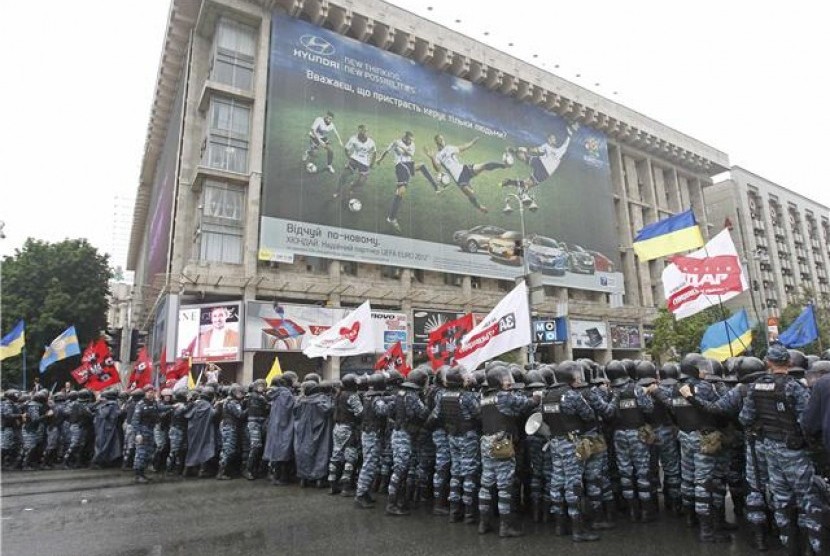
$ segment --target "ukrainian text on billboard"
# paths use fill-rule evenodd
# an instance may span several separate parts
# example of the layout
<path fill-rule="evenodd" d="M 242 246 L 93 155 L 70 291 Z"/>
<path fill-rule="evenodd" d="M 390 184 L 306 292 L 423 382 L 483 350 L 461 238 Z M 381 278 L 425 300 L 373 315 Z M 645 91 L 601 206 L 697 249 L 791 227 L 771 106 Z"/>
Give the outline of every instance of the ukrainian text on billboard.
<path fill-rule="evenodd" d="M 272 26 L 259 258 L 272 261 L 291 261 L 296 254 L 508 279 L 516 278 L 524 268 L 516 249 L 523 246 L 529 269 L 543 274 L 545 284 L 619 293 L 624 292 L 619 262 L 606 138 L 601 132 L 567 121 L 557 115 L 418 64 L 414 61 L 289 17 L 275 14 Z M 520 202 L 524 210 L 526 237 L 521 236 Z"/>

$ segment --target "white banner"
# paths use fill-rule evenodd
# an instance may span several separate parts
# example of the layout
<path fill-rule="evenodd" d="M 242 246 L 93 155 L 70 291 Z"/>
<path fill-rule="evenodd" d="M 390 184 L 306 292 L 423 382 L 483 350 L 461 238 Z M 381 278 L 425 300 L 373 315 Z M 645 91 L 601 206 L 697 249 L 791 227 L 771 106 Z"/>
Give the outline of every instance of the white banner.
<path fill-rule="evenodd" d="M 359 307 L 323 333 L 311 340 L 303 352 L 308 357 L 312 357 L 347 356 L 357 355 L 365 353 L 374 353 L 377 349 L 373 325 L 370 302 L 366 301 Z"/>
<path fill-rule="evenodd" d="M 728 229 L 724 229 L 710 240 L 703 248 L 686 255 L 670 257 L 672 264 L 667 265 L 662 274 L 662 280 L 668 309 L 678 319 L 688 317 L 708 308 L 731 299 L 747 290 L 749 286 L 737 252 Z"/>
<path fill-rule="evenodd" d="M 501 354 L 519 347 L 526 346 L 531 343 L 530 316 L 528 302 L 528 288 L 523 280 L 514 290 L 502 299 L 491 312 L 468 333 L 461 341 L 461 345 L 456 353 L 456 362 L 469 370 L 474 370 L 482 363 Z"/>

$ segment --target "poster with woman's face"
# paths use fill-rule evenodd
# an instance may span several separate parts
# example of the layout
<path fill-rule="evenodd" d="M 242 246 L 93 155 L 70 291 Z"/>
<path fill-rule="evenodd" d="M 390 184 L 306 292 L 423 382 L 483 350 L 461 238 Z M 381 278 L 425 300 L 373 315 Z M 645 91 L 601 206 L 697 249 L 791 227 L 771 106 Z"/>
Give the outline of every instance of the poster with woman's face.
<path fill-rule="evenodd" d="M 192 363 L 201 363 L 223 361 L 235 361 L 240 360 L 241 346 L 239 303 L 231 303 L 206 306 L 184 307 L 179 311 L 179 322 L 177 356 L 182 357 L 192 357 Z"/>

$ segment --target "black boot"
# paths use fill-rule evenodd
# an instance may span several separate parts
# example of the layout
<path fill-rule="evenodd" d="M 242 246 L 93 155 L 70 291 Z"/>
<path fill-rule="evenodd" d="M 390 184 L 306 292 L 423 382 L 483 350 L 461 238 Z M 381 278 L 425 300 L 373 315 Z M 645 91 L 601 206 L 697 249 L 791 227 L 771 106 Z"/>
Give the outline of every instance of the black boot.
<path fill-rule="evenodd" d="M 341 480 L 341 495 L 345 497 L 355 497 L 355 489 L 353 485 L 351 475 L 344 475 Z"/>
<path fill-rule="evenodd" d="M 230 480 L 231 478 L 226 472 L 226 465 L 224 464 L 220 464 L 218 470 L 216 478 L 218 480 Z"/>
<path fill-rule="evenodd" d="M 554 535 L 561 537 L 568 536 L 570 533 L 570 526 L 568 514 L 563 512 L 563 513 L 554 514 Z"/>
<path fill-rule="evenodd" d="M 468 525 L 475 525 L 478 521 L 478 517 L 477 506 L 473 504 L 465 504 L 464 517 L 464 523 Z"/>
<path fill-rule="evenodd" d="M 716 530 L 715 525 L 715 516 L 710 514 L 699 516 L 700 526 L 699 540 L 703 543 L 718 543 L 729 542 L 732 540 L 730 535 Z"/>
<path fill-rule="evenodd" d="M 150 482 L 148 478 L 145 476 L 143 471 L 137 470 L 135 473 L 135 477 L 134 482 L 137 484 L 146 484 Z"/>
<path fill-rule="evenodd" d="M 524 535 L 523 531 L 518 526 L 516 514 L 508 514 L 500 517 L 499 537 L 504 538 L 519 537 Z"/>
<path fill-rule="evenodd" d="M 766 530 L 763 524 L 753 524 L 751 528 L 752 530 L 752 546 L 758 551 L 768 551 L 769 547 Z"/>
<path fill-rule="evenodd" d="M 491 513 L 487 507 L 487 511 L 480 511 L 478 529 L 478 534 L 485 534 L 492 531 L 493 527 L 492 522 L 492 517 Z"/>
<path fill-rule="evenodd" d="M 631 523 L 639 523 L 641 520 L 640 503 L 639 499 L 635 498 L 628 501 L 628 507 L 629 519 Z"/>
<path fill-rule="evenodd" d="M 433 503 L 433 507 L 432 514 L 436 516 L 446 516 L 450 515 L 450 505 L 447 500 L 443 497 L 439 497 L 434 499 Z"/>
<path fill-rule="evenodd" d="M 735 531 L 739 528 L 737 524 L 730 523 L 726 519 L 725 512 L 725 508 L 713 508 L 712 510 L 715 517 L 715 524 L 716 530 L 721 531 Z"/>
<path fill-rule="evenodd" d="M 582 516 L 577 516 L 572 519 L 572 526 L 573 532 L 571 536 L 573 542 L 585 542 L 596 541 L 600 538 L 598 534 L 587 530 Z"/>
<path fill-rule="evenodd" d="M 532 518 L 535 523 L 541 523 L 542 521 L 543 510 L 542 509 L 542 503 L 541 499 L 537 497 L 532 500 Z"/>
<path fill-rule="evenodd" d="M 401 504 L 405 496 L 404 488 L 399 488 L 393 497 L 390 493 L 386 508 L 386 515 L 400 516 L 409 515 L 409 511 L 401 506 Z"/>
<path fill-rule="evenodd" d="M 694 528 L 699 525 L 699 521 L 697 513 L 695 511 L 694 507 L 685 507 L 685 523 L 688 528 Z"/>
<path fill-rule="evenodd" d="M 593 524 L 593 530 L 608 530 L 616 528 L 616 510 L 614 502 L 604 502 Z"/>
<path fill-rule="evenodd" d="M 273 484 L 276 486 L 286 486 L 289 484 L 288 479 L 289 468 L 289 464 L 285 462 L 277 462 L 274 472 L 274 479 Z"/>
<path fill-rule="evenodd" d="M 463 518 L 463 514 L 461 500 L 457 501 L 449 501 L 449 511 L 448 513 L 450 522 L 453 523 L 461 522 Z"/>
<path fill-rule="evenodd" d="M 657 520 L 658 516 L 658 512 L 656 499 L 651 499 L 642 503 L 642 508 L 641 523 L 649 523 Z"/>
<path fill-rule="evenodd" d="M 543 523 L 552 523 L 554 515 L 550 513 L 551 505 L 550 501 L 543 499 L 542 504 L 542 519 Z"/>
<path fill-rule="evenodd" d="M 801 556 L 801 545 L 798 527 L 792 522 L 781 531 L 782 543 L 786 552 L 787 556 Z M 786 538 L 786 542 L 783 542 L 783 538 Z"/>
<path fill-rule="evenodd" d="M 355 506 L 361 509 L 371 509 L 375 507 L 375 503 L 368 497 L 368 493 L 355 497 Z"/>
<path fill-rule="evenodd" d="M 342 491 L 340 482 L 337 480 L 335 480 L 330 483 L 330 487 L 329 494 L 332 495 L 337 495 L 341 494 Z"/>

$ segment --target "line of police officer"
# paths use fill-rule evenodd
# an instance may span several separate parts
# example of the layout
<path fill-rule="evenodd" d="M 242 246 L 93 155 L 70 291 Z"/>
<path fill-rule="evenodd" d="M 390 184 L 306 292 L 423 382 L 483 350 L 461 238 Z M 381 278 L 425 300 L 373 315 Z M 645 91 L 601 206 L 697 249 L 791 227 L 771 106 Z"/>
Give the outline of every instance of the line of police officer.
<path fill-rule="evenodd" d="M 289 466 L 264 461 L 262 451 L 272 407 L 281 388 L 298 400 L 316 393 L 330 399 L 332 434 L 317 437 L 330 448 L 327 479 L 331 493 L 354 497 L 357 508 L 374 508 L 373 492 L 388 492 L 387 515 L 407 515 L 414 503 L 431 501 L 433 514 L 475 525 L 485 535 L 497 524 L 502 538 L 522 535 L 518 517 L 526 509 L 536 521 L 552 521 L 557 535 L 570 535 L 575 542 L 598 540 L 597 531 L 614 527 L 618 511 L 625 510 L 631 523 L 657 520 L 660 483 L 665 513 L 684 515 L 690 527 L 699 527 L 701 542 L 724 542 L 735 526 L 724 519 L 727 489 L 737 516 L 751 528 L 754 547 L 768 550 L 768 537 L 773 528 L 790 554 L 826 551 L 824 505 L 799 420 L 809 394 L 804 377 L 829 372 L 830 363 L 773 345 L 764 362 L 752 357 L 732 358 L 725 366 L 694 353 L 658 369 L 648 361 L 612 361 L 602 367 L 590 360 L 568 361 L 524 372 L 519 366 L 494 362 L 471 374 L 458 367 L 444 367 L 434 374 L 420 367 L 405 377 L 394 371 L 342 378 L 339 386 L 309 374 L 301 386 L 295 373 L 287 372 L 266 391 L 265 381 L 257 380 L 248 387 L 211 385 L 193 390 L 162 391 L 158 402 L 151 387 L 125 394 L 105 389 L 97 402 L 90 391 L 24 394 L 8 389 L 1 397 L 3 468 L 49 466 L 61 461 L 68 467 L 111 464 L 120 458 L 142 484 L 147 466 L 179 475 L 194 464 L 205 477 L 212 462 L 218 463 L 217 479 L 228 479 L 234 466 L 249 480 L 270 472 L 274 484 L 286 484 Z"/>

